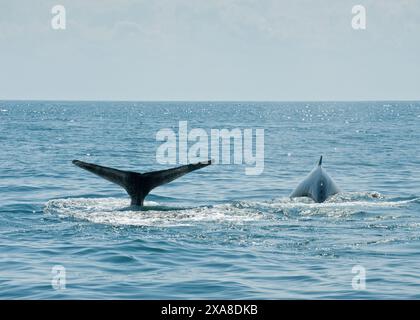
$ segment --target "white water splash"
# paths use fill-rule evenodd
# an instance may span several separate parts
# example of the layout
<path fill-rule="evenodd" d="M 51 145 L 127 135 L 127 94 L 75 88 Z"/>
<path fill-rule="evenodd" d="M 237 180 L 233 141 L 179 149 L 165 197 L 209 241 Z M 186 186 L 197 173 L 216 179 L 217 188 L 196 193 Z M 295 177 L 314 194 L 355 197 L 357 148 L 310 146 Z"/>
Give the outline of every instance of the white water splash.
<path fill-rule="evenodd" d="M 387 200 L 384 196 L 377 193 L 349 193 L 347 194 L 339 194 L 322 203 L 316 203 L 312 200 L 304 197 L 298 198 L 281 198 L 266 202 L 250 202 L 250 204 L 258 205 L 271 208 L 312 208 L 316 209 L 323 208 L 336 208 L 359 207 L 363 208 L 388 207 L 394 207 L 403 206 L 420 200 L 420 198 L 416 198 L 404 200 L 393 200 L 391 199 Z"/>
<path fill-rule="evenodd" d="M 388 199 L 377 193 L 350 193 L 335 196 L 323 203 L 314 203 L 310 198 L 283 198 L 259 202 L 243 201 L 217 205 L 188 208 L 172 207 L 163 206 L 156 202 L 146 201 L 143 210 L 137 210 L 129 206 L 129 201 L 125 199 L 111 198 L 76 198 L 49 200 L 44 209 L 45 214 L 53 214 L 63 217 L 71 217 L 96 223 L 114 225 L 170 227 L 195 225 L 200 222 L 231 223 L 241 223 L 265 219 L 272 219 L 273 215 L 278 218 L 279 213 L 286 219 L 292 215 L 304 216 L 321 215 L 338 218 L 347 217 L 364 211 L 368 208 L 385 208 L 406 206 L 413 202 L 418 202 L 420 198 L 401 200 Z"/>
<path fill-rule="evenodd" d="M 113 198 L 102 198 L 98 199 L 86 198 L 73 198 L 71 199 L 58 199 L 48 201 L 44 209 L 45 214 L 55 214 L 61 217 L 71 217 L 89 221 L 95 223 L 115 225 L 146 226 L 166 227 L 187 226 L 191 226 L 198 222 L 218 222 L 241 223 L 261 219 L 262 214 L 253 210 L 243 209 L 238 208 L 231 204 L 224 204 L 220 205 L 191 208 L 174 208 L 162 207 L 157 202 L 145 201 L 145 210 L 135 210 L 129 207 L 129 201 Z"/>
<path fill-rule="evenodd" d="M 239 202 L 237 206 L 247 208 L 252 208 L 277 214 L 282 213 L 284 216 L 289 217 L 294 215 L 305 216 L 319 215 L 340 218 L 348 217 L 366 211 L 367 209 L 400 207 L 407 206 L 420 200 L 420 198 L 415 198 L 403 200 L 399 200 L 389 199 L 378 193 L 347 193 L 337 195 L 322 203 L 315 203 L 312 199 L 303 197 L 297 198 L 280 198 L 269 201 L 253 202 Z"/>

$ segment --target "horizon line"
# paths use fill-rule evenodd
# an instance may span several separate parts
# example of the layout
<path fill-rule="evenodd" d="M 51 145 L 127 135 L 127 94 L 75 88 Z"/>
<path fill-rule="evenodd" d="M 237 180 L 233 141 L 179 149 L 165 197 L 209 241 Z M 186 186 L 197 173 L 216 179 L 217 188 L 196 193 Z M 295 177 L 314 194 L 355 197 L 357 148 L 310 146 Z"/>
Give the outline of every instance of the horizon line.
<path fill-rule="evenodd" d="M 235 100 L 231 99 L 223 100 L 205 100 L 193 99 L 189 100 L 175 99 L 171 100 L 167 99 L 158 100 L 160 99 L 131 100 L 121 100 L 117 99 L 115 100 L 109 99 L 104 100 L 96 99 L 82 99 L 78 100 L 74 99 L 0 99 L 0 102 L 122 102 L 126 103 L 135 102 L 187 102 L 185 103 L 196 102 L 221 103 L 226 102 L 277 102 L 281 103 L 288 102 L 303 102 L 301 103 L 310 102 L 420 102 L 420 99 L 363 99 L 349 100 L 345 99 L 331 100 L 321 100 L 323 99 L 315 100 L 253 100 L 255 99 L 247 100 Z"/>

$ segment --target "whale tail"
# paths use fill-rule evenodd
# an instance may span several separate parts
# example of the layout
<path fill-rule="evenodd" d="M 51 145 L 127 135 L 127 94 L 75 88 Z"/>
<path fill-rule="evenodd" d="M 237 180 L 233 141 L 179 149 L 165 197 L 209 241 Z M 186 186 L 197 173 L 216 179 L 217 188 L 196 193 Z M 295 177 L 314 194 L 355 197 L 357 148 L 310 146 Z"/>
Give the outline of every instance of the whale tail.
<path fill-rule="evenodd" d="M 136 172 L 120 170 L 89 163 L 77 160 L 73 160 L 72 163 L 79 167 L 97 175 L 124 188 L 131 198 L 131 205 L 135 205 L 142 206 L 145 198 L 151 190 L 157 187 L 170 182 L 188 173 L 205 167 L 211 164 L 211 160 L 182 166 L 175 168 L 164 170 L 148 172 L 143 174 Z"/>

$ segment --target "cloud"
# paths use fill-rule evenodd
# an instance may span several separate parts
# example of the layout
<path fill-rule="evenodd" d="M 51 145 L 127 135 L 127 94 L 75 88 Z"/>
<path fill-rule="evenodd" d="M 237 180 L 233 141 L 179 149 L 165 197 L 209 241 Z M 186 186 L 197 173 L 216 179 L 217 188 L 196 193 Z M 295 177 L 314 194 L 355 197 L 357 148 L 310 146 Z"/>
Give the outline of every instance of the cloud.
<path fill-rule="evenodd" d="M 402 92 L 419 92 L 413 83 L 419 72 L 418 57 L 420 53 L 420 0 L 408 0 L 339 0 L 118 0 L 61 0 L 67 11 L 67 31 L 53 31 L 50 26 L 51 7 L 58 3 L 52 0 L 0 0 L 0 48 L 3 58 L 0 62 L 0 69 L 13 75 L 18 69 L 25 73 L 25 79 L 16 75 L 14 82 L 4 80 L 0 84 L 3 92 L 18 92 L 22 83 L 27 83 L 26 90 L 48 97 L 49 86 L 60 86 L 59 82 L 54 81 L 57 70 L 66 75 L 67 87 L 62 84 L 60 93 L 71 91 L 74 97 L 79 98 L 78 93 L 83 92 L 87 98 L 95 91 L 98 99 L 102 93 L 124 98 L 130 91 L 133 99 L 138 96 L 140 82 L 144 94 L 156 93 L 153 98 L 174 96 L 184 98 L 205 96 L 218 98 L 279 97 L 282 92 L 299 97 L 320 96 L 324 91 L 324 98 L 337 92 L 336 98 L 345 94 L 348 87 L 368 95 L 372 92 L 382 92 L 386 86 L 391 96 L 395 78 L 404 79 L 394 85 Z M 351 29 L 351 7 L 359 2 L 367 7 L 368 25 L 366 32 L 357 32 Z"/>

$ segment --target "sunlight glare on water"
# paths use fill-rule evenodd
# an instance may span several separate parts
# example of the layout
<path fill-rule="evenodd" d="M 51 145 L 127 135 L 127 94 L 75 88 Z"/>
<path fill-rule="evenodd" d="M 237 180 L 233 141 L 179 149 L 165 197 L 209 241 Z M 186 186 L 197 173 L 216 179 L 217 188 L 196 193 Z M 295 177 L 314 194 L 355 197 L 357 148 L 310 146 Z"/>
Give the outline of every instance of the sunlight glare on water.
<path fill-rule="evenodd" d="M 86 298 L 212 298 L 265 299 L 286 298 L 420 298 L 420 177 L 419 173 L 420 103 L 414 102 L 245 103 L 155 102 L 3 102 L 0 108 L 0 138 L 2 149 L 0 156 L 0 251 L 0 298 Z M 169 168 L 156 163 L 156 132 L 163 128 L 178 128 L 178 120 L 188 120 L 188 128 L 265 128 L 265 169 L 261 176 L 246 176 L 243 166 L 213 165 L 194 172 L 152 191 L 142 210 L 130 206 L 130 200 L 121 188 L 72 165 L 74 159 L 140 172 Z M 344 192 L 319 205 L 306 198 L 289 199 L 290 193 L 315 165 L 322 153 L 324 157 L 323 165 Z M 51 288 L 51 269 L 56 264 L 66 268 L 67 282 L 65 291 Z M 352 285 L 352 268 L 355 264 L 366 268 L 366 290 L 353 290 Z"/>

